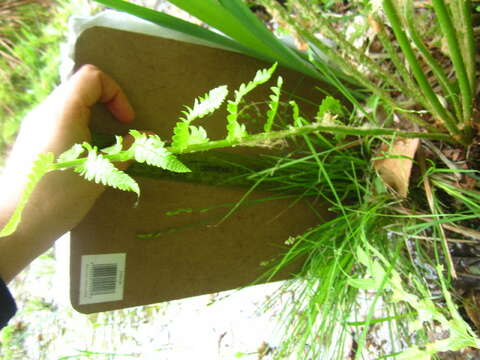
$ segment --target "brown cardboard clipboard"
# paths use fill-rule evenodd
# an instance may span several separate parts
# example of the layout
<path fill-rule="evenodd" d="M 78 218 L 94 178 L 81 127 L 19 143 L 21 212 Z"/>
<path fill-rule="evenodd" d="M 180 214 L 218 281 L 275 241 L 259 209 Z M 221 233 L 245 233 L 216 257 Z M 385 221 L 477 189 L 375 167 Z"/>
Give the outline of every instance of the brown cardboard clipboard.
<path fill-rule="evenodd" d="M 296 202 L 292 199 L 257 201 L 273 195 L 264 191 L 255 191 L 247 198 L 250 202 L 224 221 L 220 221 L 230 207 L 241 199 L 248 188 L 222 187 L 164 179 L 137 178 L 142 194 L 137 207 L 135 195 L 109 189 L 101 196 L 85 219 L 71 232 L 71 301 L 74 308 L 83 313 L 89 313 L 141 305 L 221 291 L 249 285 L 269 269 L 261 264 L 276 258 L 286 251 L 285 241 L 291 236 L 300 234 L 320 221 L 318 216 L 305 201 Z M 155 131 L 164 139 L 170 139 L 173 127 L 185 105 L 191 105 L 195 98 L 220 85 L 227 84 L 231 91 L 252 78 L 256 71 L 269 65 L 238 53 L 174 40 L 100 27 L 94 27 L 83 32 L 76 43 L 75 60 L 77 68 L 84 64 L 94 64 L 112 76 L 123 88 L 136 111 L 135 128 Z M 323 85 L 291 70 L 281 69 L 277 73 L 283 76 L 286 84 L 283 96 L 295 96 L 302 104 L 302 110 L 314 114 L 315 108 L 308 103 L 318 104 L 321 94 L 315 87 Z M 86 283 L 90 275 L 105 279 L 113 274 L 123 293 L 116 299 L 90 303 L 81 299 L 92 285 Z M 103 106 L 99 105 L 92 110 L 92 131 L 111 134 L 123 134 L 129 131 L 127 127 L 115 121 Z M 110 272 L 111 268 L 97 266 L 97 274 L 89 273 L 89 257 L 103 254 L 119 254 L 125 262 L 120 271 Z M 212 140 L 225 137 L 225 109 L 202 122 Z M 274 80 L 251 93 L 250 101 L 267 99 Z M 272 280 L 286 279 L 299 269 L 301 263 L 297 262 L 288 267 Z M 236 148 L 225 150 L 252 155 L 256 155 L 267 150 L 256 148 Z M 153 238 L 138 238 L 137 233 L 161 232 L 161 236 Z"/>

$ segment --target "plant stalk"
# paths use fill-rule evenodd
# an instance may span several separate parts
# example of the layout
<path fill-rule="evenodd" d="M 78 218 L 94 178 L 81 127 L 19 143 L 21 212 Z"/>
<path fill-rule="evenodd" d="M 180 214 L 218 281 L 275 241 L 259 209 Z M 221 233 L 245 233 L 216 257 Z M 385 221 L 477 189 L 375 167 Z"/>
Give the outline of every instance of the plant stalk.
<path fill-rule="evenodd" d="M 449 54 L 453 64 L 459 85 L 461 96 L 462 94 L 463 116 L 463 124 L 468 127 L 471 123 L 473 100 L 470 81 L 469 81 L 459 44 L 457 37 L 457 33 L 453 25 L 445 3 L 443 0 L 432 0 L 433 6 L 443 33 L 446 37 L 449 50 Z M 386 2 L 391 0 L 385 0 Z"/>
<path fill-rule="evenodd" d="M 275 141 L 291 137 L 306 135 L 317 132 L 351 136 L 358 136 L 362 137 L 369 136 L 387 136 L 399 138 L 420 138 L 451 142 L 454 140 L 447 134 L 405 131 L 388 128 L 361 128 L 345 126 L 325 126 L 318 122 L 313 124 L 291 129 L 271 132 L 265 132 L 231 140 L 225 139 L 190 145 L 184 149 L 180 150 L 170 147 L 165 148 L 173 154 L 184 154 L 210 150 L 228 147 L 243 146 L 272 146 Z M 85 158 L 82 158 L 64 162 L 56 163 L 52 165 L 52 170 L 56 170 L 74 167 L 84 164 Z M 113 162 L 124 161 L 128 160 L 126 156 L 129 150 L 126 150 L 114 155 L 101 154 L 107 159 Z"/>
<path fill-rule="evenodd" d="M 405 17 L 410 37 L 415 44 L 425 61 L 430 67 L 440 85 L 441 86 L 446 98 L 453 106 L 457 119 L 462 119 L 462 112 L 461 105 L 459 101 L 459 96 L 450 83 L 444 71 L 428 50 L 421 39 L 416 29 L 416 25 L 414 19 L 413 0 L 408 0 L 405 6 Z"/>
<path fill-rule="evenodd" d="M 383 1 L 385 13 L 389 20 L 396 37 L 403 52 L 420 87 L 429 101 L 432 114 L 440 120 L 454 138 L 461 138 L 462 134 L 456 124 L 454 119 L 451 114 L 446 111 L 438 99 L 417 61 L 415 54 L 405 33 L 392 0 L 385 0 Z"/>

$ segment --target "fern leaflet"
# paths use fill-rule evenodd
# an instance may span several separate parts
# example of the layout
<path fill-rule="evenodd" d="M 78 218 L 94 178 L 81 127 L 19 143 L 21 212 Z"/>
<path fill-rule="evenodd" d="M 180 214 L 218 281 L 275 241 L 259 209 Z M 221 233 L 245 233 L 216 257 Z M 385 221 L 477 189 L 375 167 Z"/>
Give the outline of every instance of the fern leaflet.
<path fill-rule="evenodd" d="M 173 130 L 174 134 L 172 137 L 172 148 L 173 148 L 179 151 L 183 151 L 188 145 L 190 135 L 189 128 L 189 122 L 180 121 L 178 122 L 177 122 Z"/>
<path fill-rule="evenodd" d="M 190 136 L 188 140 L 188 145 L 196 144 L 205 143 L 209 141 L 206 131 L 203 127 L 199 126 L 191 126 L 189 127 L 190 131 Z"/>
<path fill-rule="evenodd" d="M 188 145 L 203 142 L 208 142 L 208 138 L 206 132 L 203 128 L 194 128 L 189 124 L 196 119 L 205 117 L 219 108 L 224 101 L 228 93 L 228 89 L 225 85 L 213 89 L 202 97 L 195 99 L 193 108 L 187 107 L 187 111 L 183 111 L 184 117 L 175 125 L 174 132 L 172 139 L 172 148 L 181 151 L 185 149 Z"/>
<path fill-rule="evenodd" d="M 138 162 L 162 168 L 163 169 L 175 172 L 190 172 L 190 170 L 165 148 L 164 143 L 157 135 L 152 135 L 142 134 L 135 130 L 131 130 L 130 134 L 135 138 L 135 142 L 129 150 L 133 153 L 134 159 Z"/>
<path fill-rule="evenodd" d="M 21 221 L 22 213 L 28 201 L 36 186 L 43 176 L 52 169 L 52 166 L 54 162 L 54 153 L 48 153 L 46 154 L 40 154 L 34 163 L 31 171 L 28 177 L 28 181 L 25 187 L 18 203 L 11 217 L 0 233 L 0 237 L 4 237 L 12 234 L 16 229 Z"/>
<path fill-rule="evenodd" d="M 292 107 L 292 114 L 294 122 L 294 126 L 299 127 L 301 127 L 309 123 L 302 117 L 301 117 L 299 108 L 298 104 L 295 101 L 291 100 L 293 101 L 289 101 L 289 103 Z"/>
<path fill-rule="evenodd" d="M 327 113 L 329 113 L 333 115 L 342 115 L 343 111 L 341 102 L 331 96 L 326 96 L 322 101 L 322 102 L 319 107 L 319 109 L 316 116 L 318 119 L 322 119 L 325 115 Z"/>
<path fill-rule="evenodd" d="M 280 75 L 277 80 L 277 86 L 271 88 L 273 94 L 270 95 L 270 100 L 268 104 L 269 108 L 267 112 L 267 118 L 266 122 L 264 126 L 264 131 L 268 133 L 271 129 L 276 115 L 278 110 L 280 99 L 280 94 L 283 83 L 283 79 Z"/>
<path fill-rule="evenodd" d="M 238 90 L 235 91 L 235 99 L 232 101 L 228 101 L 227 109 L 228 113 L 227 118 L 227 140 L 230 141 L 237 140 L 248 136 L 248 133 L 244 124 L 240 125 L 238 121 L 238 109 L 243 97 L 260 85 L 268 81 L 271 77 L 277 66 L 277 62 L 273 66 L 268 69 L 262 69 L 257 71 L 253 80 L 245 84 L 241 84 Z"/>
<path fill-rule="evenodd" d="M 116 143 L 113 145 L 112 146 L 101 149 L 102 152 L 109 155 L 115 155 L 119 153 L 123 150 L 123 138 L 120 136 L 115 136 L 116 140 Z"/>
<path fill-rule="evenodd" d="M 135 180 L 125 173 L 114 166 L 108 159 L 104 158 L 102 154 L 97 154 L 97 150 L 94 148 L 89 151 L 86 161 L 82 164 L 74 168 L 74 171 L 78 173 L 89 181 L 93 181 L 96 183 L 110 186 L 117 189 L 135 192 L 139 197 L 140 193 L 140 190 L 138 185 Z"/>
<path fill-rule="evenodd" d="M 195 99 L 193 108 L 186 107 L 188 111 L 184 111 L 185 118 L 181 120 L 191 123 L 194 120 L 198 118 L 202 118 L 210 114 L 219 108 L 222 104 L 228 94 L 228 90 L 227 86 L 223 85 L 218 87 L 211 90 L 206 94 L 202 97 Z"/>
<path fill-rule="evenodd" d="M 58 160 L 57 158 L 57 163 L 65 162 L 75 160 L 84 152 L 84 147 L 80 144 L 75 144 L 69 149 L 63 153 L 59 155 Z"/>
<path fill-rule="evenodd" d="M 169 152 L 167 156 L 166 156 L 164 165 L 161 167 L 164 169 L 173 172 L 182 173 L 191 172 L 191 170 L 180 161 L 172 154 L 170 153 Z"/>

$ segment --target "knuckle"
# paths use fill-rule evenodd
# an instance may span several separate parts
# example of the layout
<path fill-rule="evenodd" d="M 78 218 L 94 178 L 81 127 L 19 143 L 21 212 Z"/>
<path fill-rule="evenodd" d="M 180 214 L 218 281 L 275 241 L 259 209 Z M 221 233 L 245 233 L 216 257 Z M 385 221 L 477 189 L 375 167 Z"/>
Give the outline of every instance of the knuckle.
<path fill-rule="evenodd" d="M 85 64 L 87 65 L 83 65 L 80 69 L 79 72 L 95 76 L 98 76 L 101 72 L 101 70 L 97 67 L 93 65 L 89 64 Z"/>

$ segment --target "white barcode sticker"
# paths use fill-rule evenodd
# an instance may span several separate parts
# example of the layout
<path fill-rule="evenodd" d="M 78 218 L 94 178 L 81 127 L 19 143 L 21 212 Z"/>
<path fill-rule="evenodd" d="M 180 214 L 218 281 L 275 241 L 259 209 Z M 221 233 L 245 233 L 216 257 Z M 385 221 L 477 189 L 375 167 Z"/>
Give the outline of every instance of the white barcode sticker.
<path fill-rule="evenodd" d="M 79 300 L 80 305 L 108 302 L 123 300 L 124 281 L 126 257 L 125 253 L 118 253 L 116 254 L 88 255 L 82 256 L 81 263 L 80 289 Z"/>

